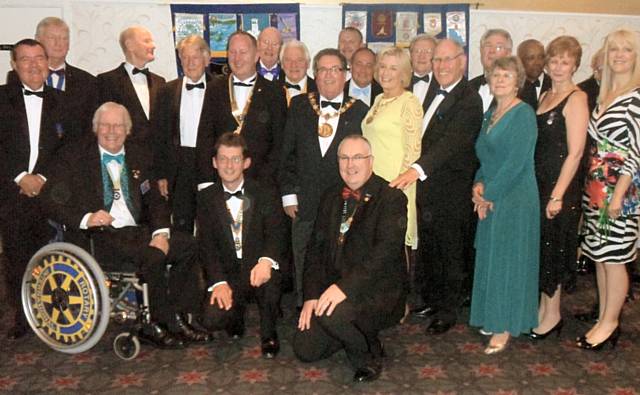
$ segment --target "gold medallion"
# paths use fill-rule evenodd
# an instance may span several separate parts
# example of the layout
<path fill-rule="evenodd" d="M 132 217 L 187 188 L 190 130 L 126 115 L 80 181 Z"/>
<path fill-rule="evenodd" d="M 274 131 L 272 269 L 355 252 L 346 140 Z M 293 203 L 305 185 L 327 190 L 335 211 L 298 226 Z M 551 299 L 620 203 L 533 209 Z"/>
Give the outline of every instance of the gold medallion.
<path fill-rule="evenodd" d="M 330 137 L 333 133 L 333 129 L 331 125 L 327 123 L 322 123 L 318 128 L 318 135 L 321 137 Z"/>

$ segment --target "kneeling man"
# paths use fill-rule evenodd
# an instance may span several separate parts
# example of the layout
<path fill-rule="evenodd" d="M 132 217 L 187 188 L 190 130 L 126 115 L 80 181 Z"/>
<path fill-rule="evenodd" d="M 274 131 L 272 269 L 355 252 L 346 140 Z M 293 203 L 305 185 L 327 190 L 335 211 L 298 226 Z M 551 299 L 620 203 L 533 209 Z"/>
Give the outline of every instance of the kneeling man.
<path fill-rule="evenodd" d="M 88 139 L 63 151 L 52 173 L 44 193 L 50 217 L 62 224 L 65 230 L 65 240 L 87 248 L 92 240 L 96 259 L 105 271 L 137 271 L 148 287 L 150 312 L 153 321 L 143 327 L 139 336 L 161 348 L 180 348 L 190 341 L 208 341 L 210 337 L 206 332 L 194 330 L 179 313 L 193 311 L 201 299 L 198 293 L 197 248 L 192 237 L 180 233 L 170 234 L 169 207 L 151 178 L 151 153 L 147 148 L 124 142 L 131 131 L 131 119 L 125 107 L 112 101 L 99 106 L 93 117 L 93 128 L 98 140 Z M 167 266 L 171 264 L 170 275 L 167 277 Z"/>
<path fill-rule="evenodd" d="M 260 330 L 263 356 L 268 359 L 274 358 L 280 349 L 276 328 L 276 321 L 279 311 L 281 276 L 278 263 L 283 261 L 283 255 L 286 245 L 286 229 L 280 209 L 279 196 L 274 189 L 249 178 L 245 179 L 243 173 L 251 164 L 244 138 L 239 134 L 225 133 L 217 141 L 213 163 L 221 181 L 199 192 L 197 206 L 198 239 L 202 263 L 205 269 L 207 285 L 210 292 L 204 310 L 202 323 L 210 330 L 226 330 L 230 337 L 239 338 L 244 334 L 244 316 L 246 304 L 255 296 L 260 316 Z"/>
<path fill-rule="evenodd" d="M 383 348 L 378 336 L 379 331 L 397 324 L 403 316 L 408 288 L 408 282 L 404 257 L 404 236 L 406 229 L 406 197 L 400 190 L 389 188 L 387 182 L 373 173 L 373 158 L 369 142 L 361 135 L 351 135 L 344 138 L 338 148 L 339 171 L 344 184 L 329 188 L 323 197 L 307 252 L 303 281 L 304 302 L 293 344 L 295 353 L 301 360 L 309 362 L 326 358 L 343 347 L 356 372 L 353 380 L 357 382 L 376 380 L 381 373 Z"/>

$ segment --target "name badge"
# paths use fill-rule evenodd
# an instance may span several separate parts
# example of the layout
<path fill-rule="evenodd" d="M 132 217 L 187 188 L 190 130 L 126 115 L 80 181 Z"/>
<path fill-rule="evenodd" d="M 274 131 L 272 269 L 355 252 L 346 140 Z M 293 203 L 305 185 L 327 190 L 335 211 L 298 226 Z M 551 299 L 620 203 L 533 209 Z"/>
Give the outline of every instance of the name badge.
<path fill-rule="evenodd" d="M 141 192 L 143 195 L 147 193 L 150 189 L 150 183 L 148 179 L 141 183 L 140 188 Z"/>

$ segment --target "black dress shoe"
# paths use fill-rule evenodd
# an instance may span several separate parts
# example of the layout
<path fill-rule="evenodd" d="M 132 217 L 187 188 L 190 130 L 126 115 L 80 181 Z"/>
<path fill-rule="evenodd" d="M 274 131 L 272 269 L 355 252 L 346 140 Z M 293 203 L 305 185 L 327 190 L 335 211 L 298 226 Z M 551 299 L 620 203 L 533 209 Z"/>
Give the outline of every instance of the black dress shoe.
<path fill-rule="evenodd" d="M 147 324 L 144 324 L 138 334 L 139 338 L 142 340 L 152 344 L 157 347 L 163 349 L 180 349 L 185 347 L 186 345 L 183 339 L 170 333 L 170 332 L 158 324 L 156 323 L 151 323 Z"/>
<path fill-rule="evenodd" d="M 28 330 L 27 326 L 22 324 L 18 324 L 9 329 L 9 330 L 6 335 L 8 340 L 16 340 L 26 335 L 28 331 Z"/>
<path fill-rule="evenodd" d="M 423 318 L 427 318 L 433 315 L 438 311 L 435 307 L 427 305 L 423 305 L 425 306 L 418 307 L 411 310 L 410 311 L 411 314 L 416 317 Z"/>
<path fill-rule="evenodd" d="M 561 318 L 560 321 L 551 329 L 545 333 L 543 334 L 538 333 L 532 330 L 527 334 L 525 335 L 527 336 L 531 339 L 536 340 L 542 340 L 546 338 L 551 334 L 555 332 L 556 333 L 556 337 L 560 337 L 564 322 Z"/>
<path fill-rule="evenodd" d="M 226 327 L 226 331 L 229 337 L 235 340 L 237 340 L 243 337 L 245 333 L 245 328 L 244 321 L 240 321 L 242 322 L 238 322 L 234 323 L 227 328 Z"/>
<path fill-rule="evenodd" d="M 261 348 L 263 357 L 266 359 L 273 359 L 278 353 L 280 349 L 279 342 L 277 338 L 267 338 L 262 340 Z"/>
<path fill-rule="evenodd" d="M 210 333 L 199 330 L 190 325 L 187 321 L 184 320 L 180 314 L 176 314 L 175 320 L 175 324 L 178 330 L 177 332 L 186 340 L 189 342 L 196 342 L 203 343 L 212 341 L 212 336 Z"/>
<path fill-rule="evenodd" d="M 354 382 L 369 382 L 378 379 L 382 371 L 381 365 L 371 364 L 373 365 L 368 365 L 357 369 L 354 375 Z"/>
<path fill-rule="evenodd" d="M 434 335 L 442 334 L 448 331 L 454 324 L 453 322 L 445 321 L 441 319 L 436 319 L 427 327 L 426 332 L 427 334 Z"/>
<path fill-rule="evenodd" d="M 577 339 L 576 344 L 579 348 L 586 349 L 584 350 L 598 351 L 602 350 L 605 346 L 610 345 L 611 349 L 615 349 L 621 333 L 619 325 L 609 336 L 609 337 L 602 342 L 593 344 L 588 342 L 585 335 Z"/>

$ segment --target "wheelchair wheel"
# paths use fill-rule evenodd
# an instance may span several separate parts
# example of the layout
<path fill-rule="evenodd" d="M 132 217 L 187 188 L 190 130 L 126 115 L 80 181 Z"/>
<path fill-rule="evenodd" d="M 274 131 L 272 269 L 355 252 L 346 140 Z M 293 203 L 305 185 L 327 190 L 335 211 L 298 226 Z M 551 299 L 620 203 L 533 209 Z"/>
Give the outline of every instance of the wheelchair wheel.
<path fill-rule="evenodd" d="M 38 337 L 54 350 L 71 354 L 83 352 L 93 347 L 103 335 L 108 325 L 110 312 L 110 299 L 105 277 L 100 267 L 91 255 L 81 248 L 70 243 L 53 243 L 41 248 L 31 259 L 22 280 L 22 304 L 29 324 Z"/>
<path fill-rule="evenodd" d="M 137 336 L 133 335 L 128 332 L 123 332 L 116 336 L 113 342 L 113 348 L 116 355 L 120 358 L 124 360 L 131 360 L 135 359 L 138 355 L 140 351 L 141 347 L 140 342 Z"/>

